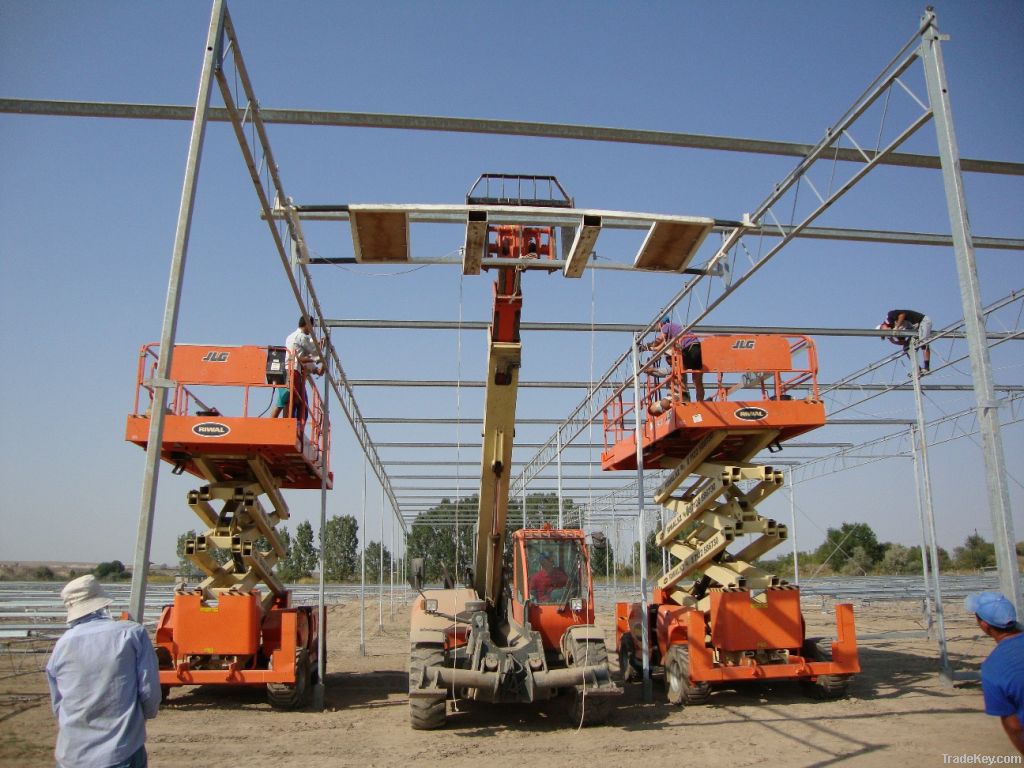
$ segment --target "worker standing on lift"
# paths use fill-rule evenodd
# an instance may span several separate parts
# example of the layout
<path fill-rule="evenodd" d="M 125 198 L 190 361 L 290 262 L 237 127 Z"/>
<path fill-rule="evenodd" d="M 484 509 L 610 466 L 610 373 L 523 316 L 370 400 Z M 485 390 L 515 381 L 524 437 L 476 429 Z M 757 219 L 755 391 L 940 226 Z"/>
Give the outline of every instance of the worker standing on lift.
<path fill-rule="evenodd" d="M 672 339 L 676 339 L 675 347 L 682 352 L 683 366 L 684 370 L 683 379 L 684 385 L 686 381 L 686 375 L 685 371 L 689 371 L 693 382 L 697 401 L 703 401 L 705 396 L 701 371 L 703 364 L 700 338 L 695 334 L 689 331 L 683 334 L 683 327 L 673 322 L 668 314 L 662 318 L 659 331 L 654 340 L 648 347 L 657 353 L 663 350 Z"/>
<path fill-rule="evenodd" d="M 309 332 L 308 318 L 304 315 L 299 318 L 297 329 L 286 338 L 285 344 L 292 366 L 292 379 L 289 387 L 278 388 L 275 393 L 274 407 L 270 414 L 271 418 L 278 418 L 287 407 L 290 389 L 295 392 L 292 410 L 292 417 L 304 421 L 308 410 L 305 383 L 306 377 L 312 374 L 320 375 L 324 373 L 323 365 L 318 362 L 318 347 Z"/>

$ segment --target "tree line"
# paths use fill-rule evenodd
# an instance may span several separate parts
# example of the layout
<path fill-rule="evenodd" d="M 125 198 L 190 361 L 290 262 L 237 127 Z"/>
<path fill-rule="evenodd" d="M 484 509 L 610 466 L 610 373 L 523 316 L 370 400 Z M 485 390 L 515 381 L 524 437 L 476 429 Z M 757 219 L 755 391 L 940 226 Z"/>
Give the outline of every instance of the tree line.
<path fill-rule="evenodd" d="M 843 523 L 837 528 L 829 528 L 824 542 L 812 551 L 798 552 L 801 575 L 910 575 L 922 573 L 921 547 L 880 541 L 868 523 Z M 475 557 L 475 530 L 479 501 L 476 494 L 457 500 L 446 499 L 414 519 L 407 538 L 407 557 L 424 559 L 425 582 L 438 584 L 447 574 L 461 582 Z M 360 580 L 361 568 L 357 520 L 351 515 L 330 517 L 324 530 L 325 581 L 340 582 Z M 310 522 L 300 522 L 293 535 L 285 525 L 277 529 L 288 553 L 274 568 L 279 578 L 289 583 L 312 577 L 317 571 L 320 551 Z M 995 547 L 975 531 L 951 553 L 938 547 L 939 571 L 974 571 L 995 567 Z M 599 579 L 614 572 L 621 577 L 634 575 L 639 560 L 639 543 L 634 543 L 629 563 L 618 562 L 610 538 L 599 534 L 588 539 L 592 572 Z M 557 524 L 558 502 L 556 493 L 539 493 L 526 496 L 526 527 L 541 527 L 544 523 Z M 366 550 L 366 575 L 373 581 L 381 571 L 382 557 L 384 573 L 390 573 L 393 562 L 401 569 L 402 564 L 381 542 L 369 541 Z M 793 575 L 793 553 L 789 551 L 776 558 L 757 560 L 757 566 L 783 577 Z M 201 575 L 184 553 L 186 540 L 197 535 L 192 529 L 178 537 L 177 550 L 181 572 L 193 576 Z M 662 555 L 652 532 L 647 536 L 646 547 L 649 574 L 661 573 Z M 124 566 L 116 561 L 102 564 L 95 571 L 100 578 L 126 578 Z M 574 520 L 579 509 L 572 499 L 564 498 L 563 518 Z M 509 518 L 515 528 L 521 525 L 522 506 L 515 502 L 509 509 Z M 214 549 L 213 555 L 222 563 L 228 559 L 228 552 Z M 1018 557 L 1024 557 L 1024 541 L 1016 546 Z M 270 548 L 262 539 L 257 546 L 265 551 Z"/>
<path fill-rule="evenodd" d="M 814 550 L 798 552 L 800 575 L 808 576 L 815 573 L 822 575 L 910 575 L 923 573 L 923 564 L 920 545 L 908 546 L 890 542 L 880 542 L 874 530 L 866 523 L 843 522 L 838 528 L 828 528 L 824 542 Z M 975 531 L 967 537 L 963 545 L 955 547 L 952 553 L 941 547 L 937 547 L 939 571 L 975 571 L 996 567 L 994 544 L 987 541 Z M 794 572 L 792 550 L 773 559 L 760 559 L 755 563 L 766 571 L 782 576 L 792 576 Z M 655 544 L 653 531 L 646 540 L 648 566 L 650 573 L 660 572 L 662 552 Z M 639 544 L 635 543 L 633 551 L 633 563 L 639 563 Z M 1015 546 L 1019 558 L 1024 557 L 1024 540 Z M 787 546 L 783 544 L 776 551 Z"/>
<path fill-rule="evenodd" d="M 323 534 L 324 570 L 325 582 L 341 582 L 360 580 L 363 560 L 359 551 L 358 523 L 352 515 L 332 516 L 326 522 Z M 310 523 L 305 521 L 296 526 L 294 536 L 284 524 L 276 530 L 287 551 L 286 556 L 277 562 L 274 569 L 278 577 L 285 582 L 294 582 L 311 577 L 318 571 L 320 550 Z M 366 571 L 368 579 L 376 579 L 380 572 L 382 556 L 385 575 L 391 572 L 393 557 L 388 548 L 377 541 L 370 541 L 366 548 Z M 185 553 L 186 542 L 197 535 L 196 530 L 190 530 L 178 536 L 177 551 L 180 572 L 191 577 L 201 575 Z M 231 557 L 225 549 L 212 550 L 213 557 L 222 565 Z M 256 548 L 262 551 L 270 550 L 269 544 L 261 537 L 256 543 Z"/>
<path fill-rule="evenodd" d="M 445 498 L 437 505 L 417 516 L 412 523 L 407 540 L 407 557 L 423 559 L 425 584 L 442 582 L 446 573 L 460 583 L 464 580 L 475 559 L 475 527 L 478 516 L 479 497 L 475 494 L 455 501 Z M 540 528 L 546 523 L 556 527 L 558 519 L 558 497 L 556 493 L 535 493 L 526 496 L 525 511 L 525 528 Z M 604 574 L 614 559 L 611 542 L 601 535 L 588 540 L 592 571 L 596 574 Z M 521 499 L 515 499 L 509 504 L 508 521 L 516 529 L 523 527 L 524 508 Z M 563 520 L 578 520 L 579 509 L 572 499 L 563 497 L 562 506 Z"/>

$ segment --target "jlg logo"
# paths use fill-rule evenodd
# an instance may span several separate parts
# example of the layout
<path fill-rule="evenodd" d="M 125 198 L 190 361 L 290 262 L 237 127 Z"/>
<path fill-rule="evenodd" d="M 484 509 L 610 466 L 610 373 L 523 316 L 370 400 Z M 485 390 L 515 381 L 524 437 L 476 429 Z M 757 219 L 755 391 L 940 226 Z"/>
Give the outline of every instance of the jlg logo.
<path fill-rule="evenodd" d="M 733 344 L 732 348 L 738 350 L 753 350 L 755 347 L 755 340 L 749 339 L 740 339 Z"/>
<path fill-rule="evenodd" d="M 201 360 L 205 362 L 226 362 L 229 356 L 229 352 L 220 352 L 210 351 Z"/>

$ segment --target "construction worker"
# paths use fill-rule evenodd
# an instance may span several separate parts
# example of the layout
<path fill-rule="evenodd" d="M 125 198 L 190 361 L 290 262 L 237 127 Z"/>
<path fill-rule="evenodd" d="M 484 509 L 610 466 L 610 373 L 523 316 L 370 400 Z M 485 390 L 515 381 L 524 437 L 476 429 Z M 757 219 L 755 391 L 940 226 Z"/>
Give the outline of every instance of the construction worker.
<path fill-rule="evenodd" d="M 305 419 L 307 408 L 305 380 L 310 374 L 322 375 L 325 369 L 319 362 L 318 347 L 309 332 L 309 322 L 304 314 L 299 319 L 297 329 L 286 338 L 285 344 L 290 360 L 293 373 L 291 387 L 280 387 L 275 391 L 274 406 L 269 417 L 278 418 L 287 408 L 290 390 L 295 392 L 291 418 Z"/>
<path fill-rule="evenodd" d="M 112 620 L 107 607 L 113 602 L 93 575 L 86 575 L 68 583 L 60 593 L 67 610 L 68 629 L 57 642 L 45 669 L 54 710 L 59 726 L 55 754 L 59 768 L 145 768 L 147 764 L 145 720 L 157 717 L 161 695 L 157 658 L 146 631 L 136 622 Z"/>
<path fill-rule="evenodd" d="M 679 324 L 672 322 L 670 315 L 665 315 L 661 320 L 659 332 L 648 347 L 656 352 L 662 351 L 668 343 L 676 338 L 675 347 L 681 351 L 684 371 L 683 376 L 683 385 L 686 385 L 686 371 L 689 371 L 693 382 L 697 401 L 703 401 L 705 395 L 701 370 L 703 366 L 700 337 L 689 331 L 683 334 L 683 328 Z M 684 397 L 689 398 L 688 391 Z"/>
<path fill-rule="evenodd" d="M 1024 634 L 1017 623 L 1015 606 L 1003 594 L 996 592 L 983 592 L 970 595 L 965 599 L 965 609 L 974 614 L 979 628 L 996 642 L 996 647 L 981 665 L 981 678 L 986 714 L 1000 717 L 1003 728 L 1014 747 L 1024 755 Z"/>
<path fill-rule="evenodd" d="M 897 330 L 917 330 L 919 340 L 927 339 L 931 335 L 932 327 L 932 321 L 927 315 L 913 310 L 899 309 L 893 309 L 888 312 L 885 320 L 876 328 L 880 330 L 892 329 Z M 930 369 L 930 348 L 926 343 L 923 347 L 923 361 L 922 370 L 927 373 Z M 905 353 L 909 355 L 909 349 L 911 342 L 910 338 L 891 337 L 890 341 L 903 347 Z"/>
<path fill-rule="evenodd" d="M 553 590 L 564 587 L 568 581 L 568 576 L 563 569 L 556 565 L 550 553 L 542 551 L 539 556 L 540 569 L 531 576 L 529 582 L 530 593 L 538 603 L 550 602 Z"/>

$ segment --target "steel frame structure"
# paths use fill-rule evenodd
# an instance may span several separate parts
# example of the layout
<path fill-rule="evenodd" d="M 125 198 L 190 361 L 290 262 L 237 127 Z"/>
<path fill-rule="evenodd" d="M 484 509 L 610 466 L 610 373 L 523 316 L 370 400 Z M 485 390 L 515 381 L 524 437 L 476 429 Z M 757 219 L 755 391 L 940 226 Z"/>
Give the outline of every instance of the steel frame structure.
<path fill-rule="evenodd" d="M 609 399 L 638 380 L 637 339 L 654 329 L 657 319 L 707 287 L 706 297 L 695 314 L 686 313 L 686 329 L 710 330 L 700 323 L 795 238 L 802 237 L 954 247 L 965 321 L 938 333 L 937 337 L 967 340 L 977 407 L 925 423 L 921 411 L 914 426 L 921 448 L 960 433 L 980 433 L 1002 590 L 1021 603 L 1000 429 L 999 407 L 1008 408 L 1007 424 L 1021 421 L 1022 386 L 997 386 L 992 379 L 987 340 L 997 344 L 1022 337 L 1018 329 L 1004 334 L 986 334 L 984 321 L 993 308 L 981 308 L 974 247 L 1024 250 L 1024 238 L 974 237 L 969 229 L 962 171 L 1024 176 L 1024 164 L 959 158 L 935 13 L 929 8 L 912 37 L 818 144 L 811 145 L 637 130 L 460 118 L 264 109 L 256 99 L 225 0 L 214 0 L 195 107 L 0 99 L 0 112 L 192 121 L 161 333 L 161 366 L 150 383 L 156 393 L 141 492 L 139 523 L 129 613 L 138 619 L 144 615 L 147 571 L 155 510 L 163 421 L 182 285 L 205 132 L 209 121 L 231 122 L 295 302 L 322 328 L 326 387 L 334 393 L 404 535 L 408 529 L 397 490 L 383 461 L 368 426 L 386 421 L 362 416 L 353 387 L 372 383 L 348 379 L 330 337 L 332 327 L 357 327 L 357 322 L 327 320 L 308 267 L 331 261 L 311 258 L 302 229 L 303 219 L 348 218 L 349 211 L 294 205 L 285 192 L 265 127 L 270 123 L 470 132 L 698 148 L 800 157 L 797 165 L 751 213 L 713 226 L 725 239 L 707 265 L 685 269 L 691 278 L 646 326 L 567 328 L 548 323 L 552 330 L 604 330 L 634 333 L 634 342 L 595 383 L 582 383 L 588 394 L 514 477 L 509 497 L 524 499 L 546 466 L 558 464 L 558 495 L 572 489 L 562 486 L 562 451 L 579 446 L 577 439 L 591 426 Z M 941 169 L 952 234 L 814 228 L 811 224 L 878 165 Z M 657 473 L 644 473 L 641 462 L 637 480 L 576 508 L 577 523 L 618 518 L 636 502 L 640 532 L 644 530 L 644 499 L 660 481 Z M 897 94 L 908 95 L 920 110 L 887 144 L 868 148 L 855 139 L 872 106 Z M 877 449 L 910 456 L 906 429 L 874 440 L 838 447 L 834 453 L 804 461 L 791 469 L 808 479 L 832 464 L 828 472 L 867 463 L 862 452 Z M 904 385 L 861 382 L 894 361 L 893 355 L 822 389 L 831 396 L 853 391 L 879 393 L 908 388 Z M 900 153 L 900 146 L 931 120 L 936 126 L 938 156 Z M 900 77 L 919 61 L 924 69 L 927 94 L 919 99 Z M 861 329 L 788 329 L 824 335 L 877 335 Z M 812 205 L 796 215 L 801 189 L 813 196 Z M 821 191 L 812 178 L 824 165 L 828 181 Z M 215 81 L 225 106 L 210 107 Z M 581 386 L 580 382 L 535 382 L 537 386 Z M 224 71 L 233 67 L 238 94 Z M 322 494 L 321 523 L 326 515 L 326 495 Z M 424 263 L 451 263 L 449 259 L 418 260 Z M 917 391 L 950 387 L 918 385 Z M 440 215 L 423 211 L 425 221 Z M 1021 301 L 1019 291 L 1005 301 Z M 848 172 L 838 183 L 836 172 Z M 927 490 L 927 478 L 916 483 Z"/>

